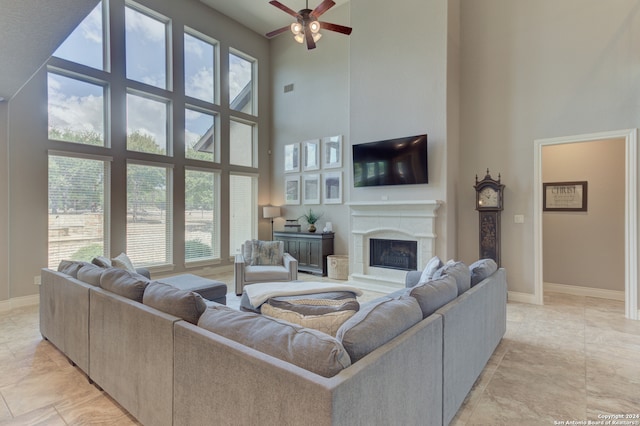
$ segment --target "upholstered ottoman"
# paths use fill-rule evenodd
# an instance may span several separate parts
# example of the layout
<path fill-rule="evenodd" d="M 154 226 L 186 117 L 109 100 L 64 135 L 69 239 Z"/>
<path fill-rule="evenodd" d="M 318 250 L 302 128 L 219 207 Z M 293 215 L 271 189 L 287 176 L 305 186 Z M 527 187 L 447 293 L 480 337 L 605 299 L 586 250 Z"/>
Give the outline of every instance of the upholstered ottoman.
<path fill-rule="evenodd" d="M 205 299 L 222 304 L 226 304 L 227 285 L 222 282 L 205 278 L 191 274 L 182 274 L 180 275 L 164 278 L 157 280 L 159 282 L 167 284 L 182 290 L 192 291 L 199 294 Z"/>

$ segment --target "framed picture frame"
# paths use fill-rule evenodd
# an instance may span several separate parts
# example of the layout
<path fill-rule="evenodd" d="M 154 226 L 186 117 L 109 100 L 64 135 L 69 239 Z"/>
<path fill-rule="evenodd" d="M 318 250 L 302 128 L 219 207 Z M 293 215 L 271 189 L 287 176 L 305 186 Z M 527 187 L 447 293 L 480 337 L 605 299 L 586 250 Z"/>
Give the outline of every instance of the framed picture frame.
<path fill-rule="evenodd" d="M 306 141 L 302 143 L 304 156 L 303 165 L 303 171 L 309 171 L 318 170 L 320 167 L 320 140 L 318 139 Z"/>
<path fill-rule="evenodd" d="M 342 167 L 342 159 L 343 155 L 342 150 L 342 144 L 343 138 L 341 134 L 337 136 L 333 136 L 327 137 L 322 138 L 322 165 L 324 169 L 338 168 Z"/>
<path fill-rule="evenodd" d="M 323 174 L 323 184 L 324 204 L 342 204 L 342 172 L 328 172 Z"/>
<path fill-rule="evenodd" d="M 543 183 L 543 211 L 562 211 L 587 212 L 588 181 L 574 181 L 572 182 L 559 182 Z"/>
<path fill-rule="evenodd" d="M 285 145 L 284 150 L 284 169 L 285 173 L 291 173 L 300 171 L 300 143 L 294 143 L 292 144 Z"/>
<path fill-rule="evenodd" d="M 308 174 L 303 176 L 302 189 L 302 196 L 304 204 L 320 204 L 320 178 L 318 174 Z"/>
<path fill-rule="evenodd" d="M 290 205 L 300 205 L 300 176 L 286 176 L 285 179 L 284 190 L 285 200 L 285 204 Z"/>

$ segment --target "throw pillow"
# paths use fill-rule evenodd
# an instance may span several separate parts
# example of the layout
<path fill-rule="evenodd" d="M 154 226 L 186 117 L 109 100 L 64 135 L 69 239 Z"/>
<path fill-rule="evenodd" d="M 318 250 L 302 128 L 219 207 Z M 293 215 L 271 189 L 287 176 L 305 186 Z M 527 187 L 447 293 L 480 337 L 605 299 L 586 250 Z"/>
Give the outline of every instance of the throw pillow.
<path fill-rule="evenodd" d="M 77 279 L 85 283 L 95 286 L 99 286 L 101 275 L 106 270 L 102 268 L 93 264 L 88 264 L 79 268 L 77 275 Z"/>
<path fill-rule="evenodd" d="M 462 294 L 470 288 L 471 276 L 469 269 L 463 262 L 450 260 L 434 274 L 433 279 L 438 279 L 446 275 L 452 275 L 456 279 L 456 283 L 458 290 L 458 295 Z"/>
<path fill-rule="evenodd" d="M 104 256 L 98 256 L 93 258 L 91 263 L 100 267 L 104 268 L 108 268 L 113 266 L 111 260 L 108 258 Z"/>
<path fill-rule="evenodd" d="M 422 284 L 419 284 L 412 288 L 406 289 L 407 294 L 415 298 L 420 306 L 423 318 L 426 318 L 438 309 L 456 298 L 458 294 L 458 290 L 455 278 L 451 274 Z"/>
<path fill-rule="evenodd" d="M 126 270 L 130 272 L 136 272 L 135 267 L 134 267 L 132 262 L 129 257 L 124 253 L 119 254 L 119 255 L 112 259 L 112 263 L 113 267 L 114 267 Z"/>
<path fill-rule="evenodd" d="M 430 281 L 437 270 L 443 266 L 442 262 L 438 256 L 433 256 L 429 261 L 423 271 L 418 282 L 420 284 Z"/>
<path fill-rule="evenodd" d="M 351 364 L 349 356 L 340 342 L 334 338 L 322 332 L 253 313 L 236 311 L 225 306 L 208 306 L 198 322 L 198 326 L 229 339 L 279 359 L 290 363 L 324 377 L 332 377 Z"/>
<path fill-rule="evenodd" d="M 84 266 L 90 263 L 82 261 L 66 260 L 62 260 L 58 266 L 58 271 L 71 276 L 74 278 L 77 278 L 78 271 Z"/>
<path fill-rule="evenodd" d="M 142 302 L 144 304 L 169 314 L 180 318 L 193 324 L 197 324 L 200 317 L 207 307 L 204 300 L 200 294 L 185 290 L 181 290 L 170 285 L 157 282 L 151 282 L 144 290 Z"/>
<path fill-rule="evenodd" d="M 261 306 L 261 314 L 274 318 L 282 320 L 305 327 L 314 329 L 330 335 L 334 337 L 341 325 L 355 314 L 356 310 L 348 310 L 336 311 L 318 315 L 305 315 L 297 312 L 276 307 L 266 303 Z"/>
<path fill-rule="evenodd" d="M 242 246 L 241 253 L 247 266 L 251 266 L 253 242 L 258 240 L 247 240 Z"/>
<path fill-rule="evenodd" d="M 473 287 L 491 275 L 497 270 L 497 266 L 496 262 L 492 259 L 480 259 L 469 266 L 470 271 L 471 275 L 471 287 Z"/>
<path fill-rule="evenodd" d="M 142 303 L 144 291 L 150 281 L 141 275 L 118 268 L 110 268 L 103 272 L 100 279 L 100 286 L 106 290 L 127 298 L 134 300 Z"/>
<path fill-rule="evenodd" d="M 422 320 L 422 313 L 418 302 L 412 297 L 403 296 L 395 299 L 383 297 L 361 306 L 361 310 L 344 323 L 337 332 L 336 337 L 342 344 L 351 357 L 352 362 L 356 362 L 377 348 L 388 342 Z"/>
<path fill-rule="evenodd" d="M 255 240 L 252 242 L 251 265 L 283 265 L 284 242 L 280 241 L 259 241 Z"/>

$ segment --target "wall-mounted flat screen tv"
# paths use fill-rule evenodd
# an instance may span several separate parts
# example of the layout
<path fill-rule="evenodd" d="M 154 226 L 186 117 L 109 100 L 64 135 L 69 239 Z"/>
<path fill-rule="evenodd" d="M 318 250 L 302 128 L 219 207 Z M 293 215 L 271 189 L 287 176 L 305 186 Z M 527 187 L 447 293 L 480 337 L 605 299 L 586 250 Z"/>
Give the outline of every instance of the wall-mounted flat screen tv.
<path fill-rule="evenodd" d="M 353 145 L 353 161 L 354 187 L 361 187 L 391 185 L 400 185 L 423 184 L 428 183 L 427 134 Z"/>

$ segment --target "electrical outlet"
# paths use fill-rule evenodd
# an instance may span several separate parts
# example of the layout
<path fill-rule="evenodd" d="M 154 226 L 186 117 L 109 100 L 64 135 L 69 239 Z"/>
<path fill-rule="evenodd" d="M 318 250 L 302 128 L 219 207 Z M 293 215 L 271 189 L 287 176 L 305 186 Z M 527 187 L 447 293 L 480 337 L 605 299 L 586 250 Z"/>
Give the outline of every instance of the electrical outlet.
<path fill-rule="evenodd" d="M 518 215 L 514 215 L 514 223 L 519 224 L 523 224 L 525 220 L 525 216 L 524 215 L 516 214 Z"/>
<path fill-rule="evenodd" d="M 34 285 L 41 285 L 41 278 L 38 274 L 38 276 L 34 276 Z"/>

